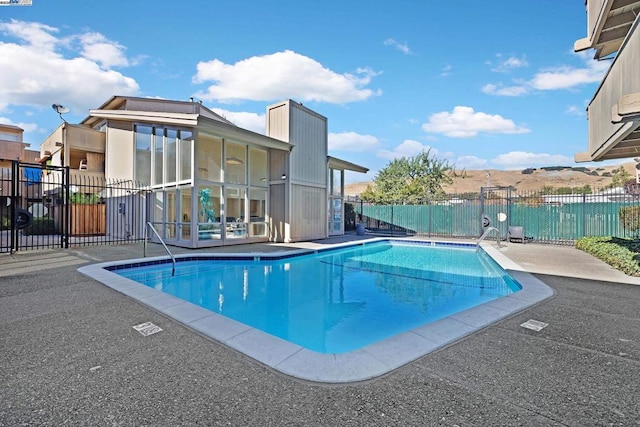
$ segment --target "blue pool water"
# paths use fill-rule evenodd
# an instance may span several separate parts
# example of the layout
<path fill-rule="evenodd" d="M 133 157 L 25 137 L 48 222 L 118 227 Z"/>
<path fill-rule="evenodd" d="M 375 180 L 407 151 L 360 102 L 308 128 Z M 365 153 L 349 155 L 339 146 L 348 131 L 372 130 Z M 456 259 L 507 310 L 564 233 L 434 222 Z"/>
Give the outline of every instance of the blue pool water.
<path fill-rule="evenodd" d="M 351 351 L 499 297 L 520 290 L 520 286 L 483 251 L 476 251 L 474 247 L 458 247 L 385 241 L 280 259 L 208 260 L 185 260 L 177 263 L 175 276 L 171 277 L 171 264 L 166 264 L 114 269 L 114 272 L 296 344 L 320 353 L 339 353 Z"/>

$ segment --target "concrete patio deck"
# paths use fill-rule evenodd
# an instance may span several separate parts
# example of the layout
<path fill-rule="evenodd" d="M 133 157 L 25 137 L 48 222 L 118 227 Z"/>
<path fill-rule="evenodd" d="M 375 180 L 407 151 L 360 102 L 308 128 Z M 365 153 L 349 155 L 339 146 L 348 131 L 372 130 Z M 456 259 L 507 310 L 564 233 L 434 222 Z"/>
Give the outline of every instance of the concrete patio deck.
<path fill-rule="evenodd" d="M 91 263 L 134 258 L 142 256 L 142 245 L 84 247 L 79 249 L 38 251 L 1 256 L 0 275 L 0 425 L 480 425 L 638 425 L 640 421 L 640 295 L 640 279 L 628 277 L 574 248 L 512 243 L 498 250 L 557 291 L 554 297 L 376 379 L 364 382 L 331 386 L 308 383 L 282 375 L 229 348 L 208 339 L 166 317 L 76 272 L 77 267 Z M 214 249 L 218 251 L 276 251 L 293 245 L 255 245 Z M 148 320 L 161 327 L 163 331 L 145 338 L 131 327 Z M 519 326 L 531 318 L 548 324 L 539 333 Z M 341 239 L 301 244 L 294 247 L 313 247 Z M 162 255 L 163 248 L 151 244 L 149 255 Z"/>

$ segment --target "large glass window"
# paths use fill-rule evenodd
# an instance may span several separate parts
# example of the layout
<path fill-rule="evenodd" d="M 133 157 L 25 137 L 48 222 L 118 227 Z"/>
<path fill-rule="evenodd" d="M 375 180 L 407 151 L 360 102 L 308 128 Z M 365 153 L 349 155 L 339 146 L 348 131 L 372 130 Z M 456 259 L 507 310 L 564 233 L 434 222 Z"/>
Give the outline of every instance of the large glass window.
<path fill-rule="evenodd" d="M 331 169 L 331 194 L 335 196 L 341 196 L 342 194 L 342 171 L 340 170 L 335 169 Z"/>
<path fill-rule="evenodd" d="M 245 207 L 245 198 L 246 190 L 243 188 L 226 188 L 225 209 L 226 233 L 226 238 L 244 238 L 247 234 L 246 230 Z"/>
<path fill-rule="evenodd" d="M 152 148 L 154 155 L 154 173 L 152 177 L 154 185 L 158 185 L 163 183 L 163 166 L 164 144 L 164 128 L 154 128 L 154 137 L 152 142 L 153 146 Z"/>
<path fill-rule="evenodd" d="M 221 239 L 221 234 L 220 213 L 222 208 L 221 203 L 221 187 L 216 185 L 202 185 L 198 187 L 198 240 Z"/>
<path fill-rule="evenodd" d="M 267 151 L 265 150 L 251 147 L 249 150 L 249 183 L 251 186 L 268 187 L 267 155 Z"/>
<path fill-rule="evenodd" d="M 164 237 L 162 226 L 164 219 L 164 212 L 165 208 L 164 203 L 164 192 L 161 190 L 157 190 L 153 192 L 153 207 L 152 220 L 155 227 L 159 234 Z"/>
<path fill-rule="evenodd" d="M 192 187 L 184 186 L 179 188 L 180 196 L 180 204 L 181 220 L 179 238 L 182 240 L 191 240 L 191 226 L 190 222 L 191 218 L 191 213 Z"/>
<path fill-rule="evenodd" d="M 180 133 L 180 180 L 191 180 L 192 159 L 193 135 L 191 131 L 182 130 Z"/>
<path fill-rule="evenodd" d="M 144 184 L 149 184 L 151 181 L 151 143 L 152 127 L 149 126 L 135 125 L 135 145 L 136 149 L 135 164 L 135 180 Z"/>
<path fill-rule="evenodd" d="M 249 192 L 250 195 L 249 200 L 249 218 L 250 222 L 249 227 L 249 233 L 251 237 L 267 237 L 266 208 L 267 193 L 266 189 L 255 189 L 251 188 Z"/>
<path fill-rule="evenodd" d="M 246 146 L 234 143 L 226 142 L 225 145 L 225 182 L 235 184 L 246 185 Z"/>
<path fill-rule="evenodd" d="M 330 225 L 330 233 L 338 233 L 342 231 L 343 222 L 342 209 L 343 204 L 342 199 L 338 198 L 331 198 L 332 208 L 332 222 Z"/>
<path fill-rule="evenodd" d="M 176 162 L 177 152 L 177 141 L 178 131 L 174 129 L 166 129 L 166 150 L 165 161 L 166 165 L 165 168 L 166 174 L 164 182 L 167 183 L 172 183 L 176 181 L 176 170 L 177 166 Z"/>
<path fill-rule="evenodd" d="M 204 135 L 200 135 L 198 138 L 197 147 L 197 153 L 198 171 L 197 175 L 199 179 L 217 182 L 221 182 L 222 170 L 222 141 L 220 138 L 216 138 Z"/>
<path fill-rule="evenodd" d="M 165 237 L 169 239 L 176 239 L 177 215 L 177 198 L 176 189 L 167 189 L 165 197 L 165 212 L 166 230 Z"/>

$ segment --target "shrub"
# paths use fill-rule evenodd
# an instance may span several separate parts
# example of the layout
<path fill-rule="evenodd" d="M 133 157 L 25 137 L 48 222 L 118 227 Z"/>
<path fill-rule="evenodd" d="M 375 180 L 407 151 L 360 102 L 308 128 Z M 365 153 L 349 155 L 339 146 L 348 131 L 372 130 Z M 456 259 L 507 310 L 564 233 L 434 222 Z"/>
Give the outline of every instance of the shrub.
<path fill-rule="evenodd" d="M 76 193 L 70 193 L 70 202 L 73 204 L 97 204 L 101 202 L 101 199 L 99 195 L 94 193 L 89 193 L 87 194 L 78 192 Z"/>
<path fill-rule="evenodd" d="M 44 235 L 59 234 L 55 224 L 54 220 L 50 218 L 34 218 L 31 224 L 23 229 L 23 235 Z"/>
<path fill-rule="evenodd" d="M 620 208 L 619 213 L 619 218 L 624 230 L 635 237 L 637 237 L 640 232 L 640 206 L 629 206 Z"/>
<path fill-rule="evenodd" d="M 571 169 L 575 171 L 586 173 L 588 173 L 591 171 L 586 167 L 572 167 Z"/>
<path fill-rule="evenodd" d="M 547 167 L 541 167 L 540 169 L 547 171 L 559 171 L 567 169 L 571 169 L 571 167 L 567 166 L 549 166 Z"/>
<path fill-rule="evenodd" d="M 637 240 L 608 237 L 584 237 L 576 241 L 576 248 L 588 253 L 630 276 L 640 276 L 640 266 L 639 262 L 640 256 L 640 244 Z"/>

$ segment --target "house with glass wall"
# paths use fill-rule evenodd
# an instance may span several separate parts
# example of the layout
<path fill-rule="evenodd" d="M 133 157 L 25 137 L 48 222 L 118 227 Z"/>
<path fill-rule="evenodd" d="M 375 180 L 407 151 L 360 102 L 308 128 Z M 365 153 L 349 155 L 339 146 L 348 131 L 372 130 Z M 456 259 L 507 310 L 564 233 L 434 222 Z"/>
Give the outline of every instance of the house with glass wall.
<path fill-rule="evenodd" d="M 188 247 L 201 247 L 269 241 L 290 242 L 317 239 L 344 233 L 343 205 L 344 171 L 349 170 L 366 173 L 367 168 L 328 156 L 328 134 L 326 118 L 294 101 L 288 100 L 267 107 L 267 136 L 240 128 L 198 102 L 115 96 L 90 113 L 79 125 L 62 124 L 74 132 L 59 132 L 59 136 L 47 139 L 41 146 L 41 153 L 56 145 L 63 153 L 66 146 L 71 150 L 66 157 L 71 163 L 57 162 L 83 173 L 90 157 L 100 165 L 91 169 L 92 173 L 102 173 L 110 182 L 134 182 L 146 191 L 136 196 L 145 198 L 145 211 L 137 232 L 144 229 L 144 223 L 151 222 L 167 244 Z M 73 136 L 88 133 L 92 144 L 83 144 L 73 140 Z"/>

